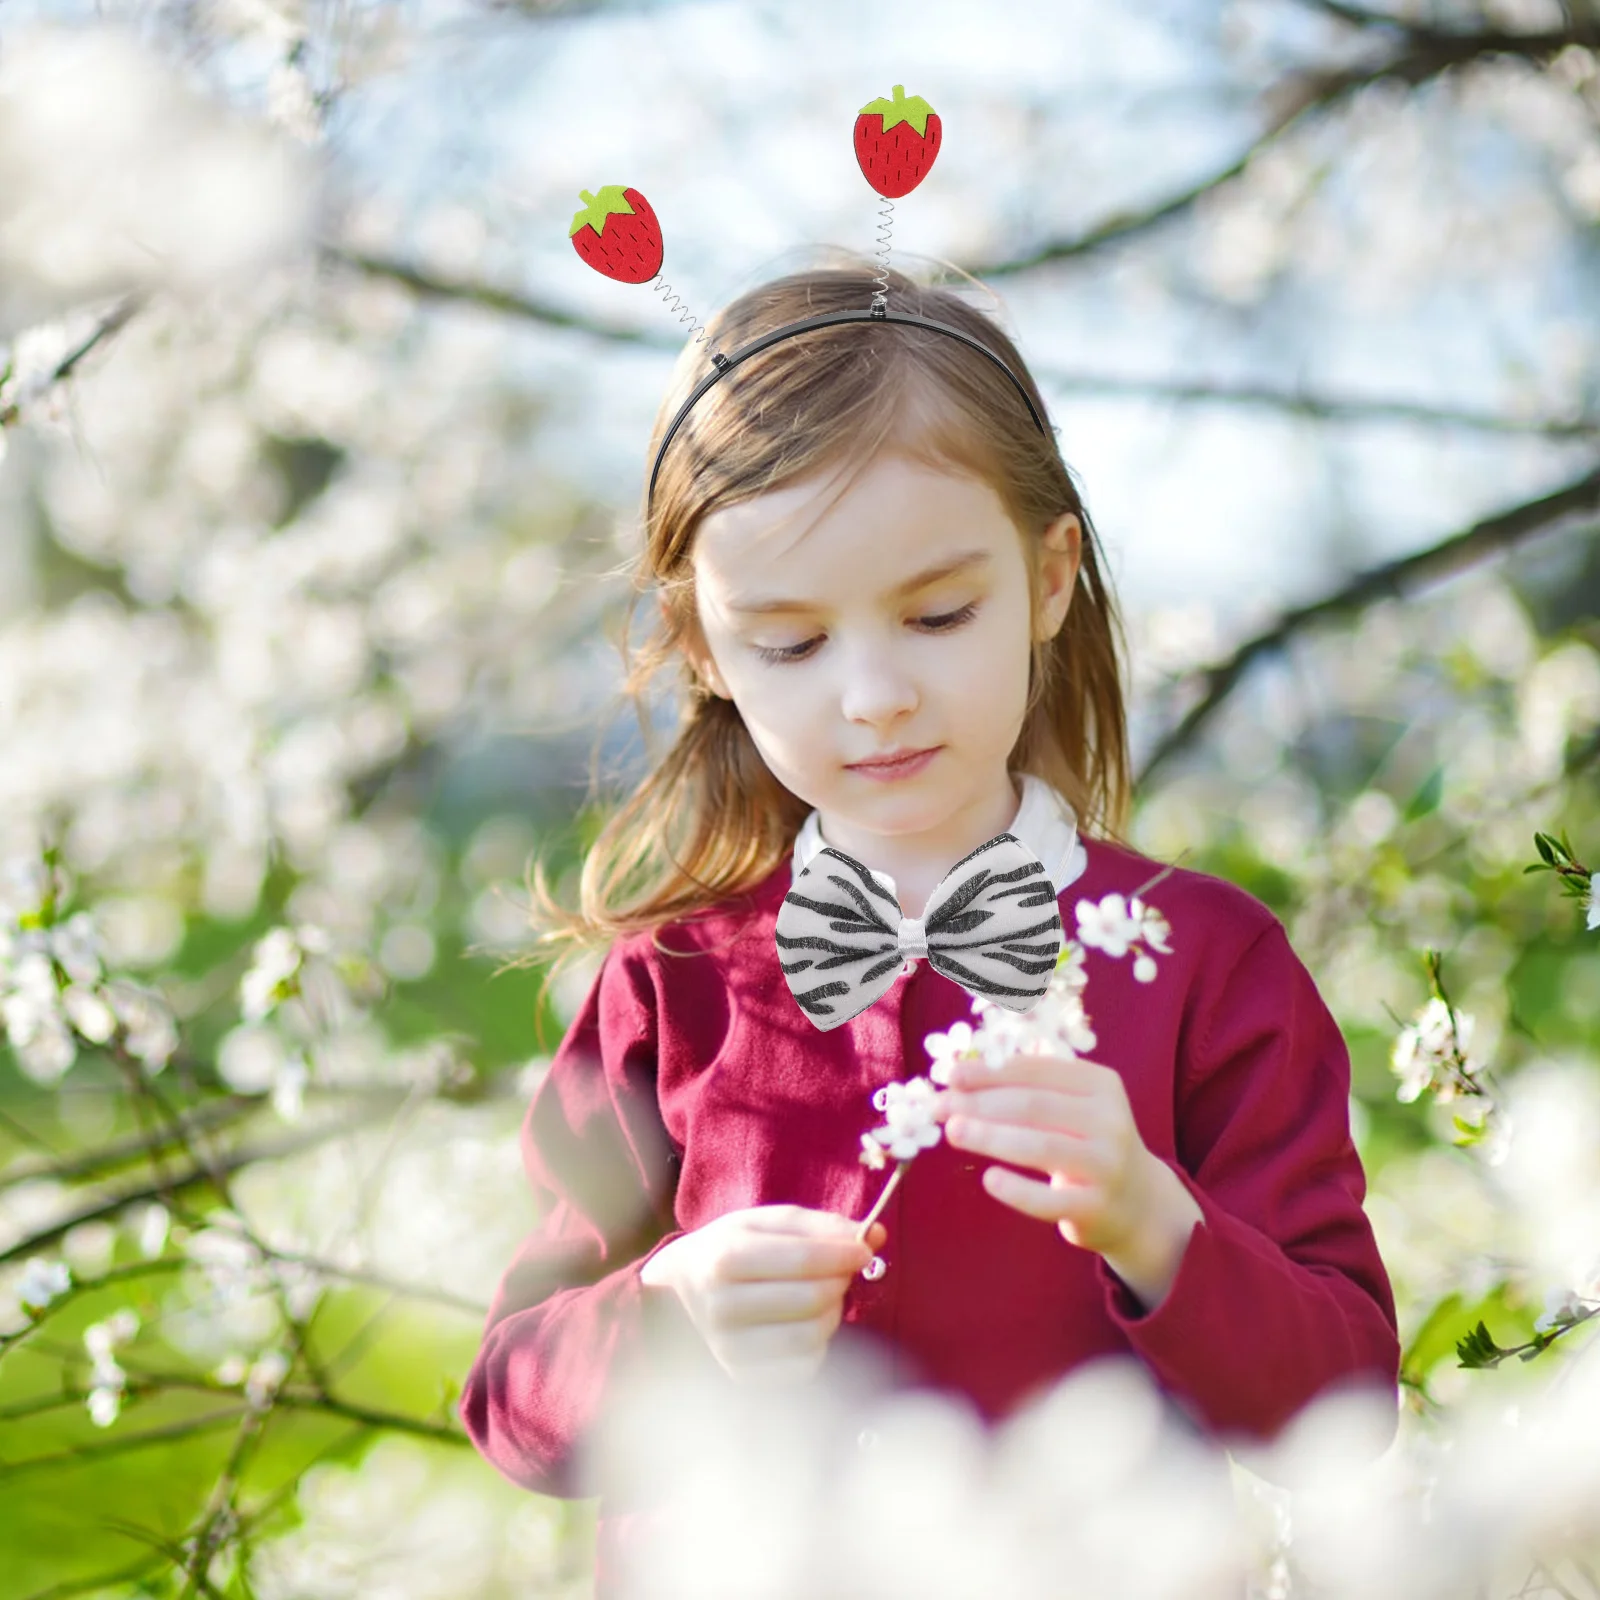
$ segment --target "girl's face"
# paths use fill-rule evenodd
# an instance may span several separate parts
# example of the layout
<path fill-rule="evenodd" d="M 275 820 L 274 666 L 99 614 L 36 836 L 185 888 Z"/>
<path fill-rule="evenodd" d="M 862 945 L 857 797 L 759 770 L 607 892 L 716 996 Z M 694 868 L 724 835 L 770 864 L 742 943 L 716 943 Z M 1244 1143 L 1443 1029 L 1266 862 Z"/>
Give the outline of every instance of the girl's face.
<path fill-rule="evenodd" d="M 770 770 L 787 788 L 819 810 L 825 841 L 903 880 L 936 875 L 1011 823 L 1018 801 L 1005 764 L 1021 730 L 1027 696 L 1031 638 L 1051 638 L 1065 618 L 1079 564 L 1081 524 L 1067 512 L 1045 533 L 1041 555 L 1039 617 L 1031 618 L 1025 551 L 1019 533 L 988 484 L 894 454 L 879 454 L 850 481 L 842 469 L 720 509 L 701 521 L 693 557 L 701 634 L 690 651 L 712 692 L 732 700 Z M 903 750 L 935 752 L 918 769 L 887 781 L 858 770 L 857 764 Z"/>

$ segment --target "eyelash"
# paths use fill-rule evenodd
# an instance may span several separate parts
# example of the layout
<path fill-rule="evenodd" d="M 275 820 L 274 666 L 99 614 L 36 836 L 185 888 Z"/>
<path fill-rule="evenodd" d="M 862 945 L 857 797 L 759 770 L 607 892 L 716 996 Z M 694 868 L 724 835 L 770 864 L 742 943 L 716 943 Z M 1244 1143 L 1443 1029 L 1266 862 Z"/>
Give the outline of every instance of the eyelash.
<path fill-rule="evenodd" d="M 807 648 L 816 641 L 807 640 L 798 645 L 787 647 L 752 647 L 761 659 L 776 664 L 791 663 L 806 659 L 813 653 Z M 978 609 L 977 602 L 971 602 L 951 613 L 916 619 L 923 625 L 941 624 L 932 630 L 937 633 L 950 632 L 968 622 Z"/>

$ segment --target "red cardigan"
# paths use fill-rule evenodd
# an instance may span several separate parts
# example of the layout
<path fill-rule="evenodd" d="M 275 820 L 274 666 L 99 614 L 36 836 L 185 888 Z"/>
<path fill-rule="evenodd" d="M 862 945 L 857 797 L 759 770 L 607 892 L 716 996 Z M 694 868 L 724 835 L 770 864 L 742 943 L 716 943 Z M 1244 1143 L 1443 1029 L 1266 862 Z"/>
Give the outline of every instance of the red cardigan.
<path fill-rule="evenodd" d="M 1366 1179 L 1348 1130 L 1349 1058 L 1340 1032 L 1275 915 L 1240 888 L 1205 874 L 1177 868 L 1148 895 L 1173 929 L 1153 983 L 1135 982 L 1129 961 L 1088 950 L 1085 1005 L 1099 1041 L 1092 1058 L 1121 1072 L 1143 1141 L 1177 1173 L 1203 1210 L 1166 1299 L 1150 1314 L 1098 1255 L 1066 1242 L 1054 1226 L 1007 1208 L 980 1187 L 981 1161 L 943 1142 L 915 1157 L 885 1212 L 884 1273 L 852 1284 L 837 1340 L 872 1334 L 902 1381 L 957 1389 L 994 1420 L 1090 1357 L 1132 1351 L 1175 1405 L 1213 1435 L 1267 1438 L 1325 1386 L 1363 1381 L 1395 1394 L 1400 1356 L 1392 1291 L 1362 1206 Z M 593 1495 L 580 1447 L 604 1404 L 609 1373 L 682 1314 L 669 1290 L 644 1288 L 638 1266 L 653 1249 L 734 1209 L 783 1201 L 862 1217 L 887 1177 L 858 1162 L 860 1134 L 880 1121 L 870 1097 L 882 1083 L 927 1072 L 924 1035 L 973 1017 L 968 993 L 921 962 L 862 1014 L 827 1032 L 802 1015 L 778 968 L 773 922 L 792 875 L 788 858 L 759 887 L 701 917 L 659 930 L 664 955 L 645 932 L 614 944 L 532 1100 L 523 1129 L 523 1156 L 542 1218 L 501 1279 L 459 1408 L 474 1445 L 510 1480 L 546 1495 Z M 1058 897 L 1070 938 L 1077 901 L 1137 890 L 1161 865 L 1108 842 L 1084 839 L 1088 866 Z M 601 1512 L 602 1569 L 622 1526 Z"/>

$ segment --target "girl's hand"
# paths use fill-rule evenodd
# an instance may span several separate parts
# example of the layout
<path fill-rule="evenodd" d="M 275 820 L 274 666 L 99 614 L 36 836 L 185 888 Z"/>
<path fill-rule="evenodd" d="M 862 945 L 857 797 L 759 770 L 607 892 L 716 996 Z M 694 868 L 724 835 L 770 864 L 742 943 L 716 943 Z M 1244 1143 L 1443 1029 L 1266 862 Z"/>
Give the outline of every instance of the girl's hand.
<path fill-rule="evenodd" d="M 983 1172 L 984 1188 L 1003 1204 L 1055 1224 L 1067 1241 L 1100 1254 L 1150 1309 L 1166 1297 L 1194 1224 L 1203 1218 L 1199 1206 L 1171 1168 L 1147 1148 L 1137 1130 L 1121 1077 L 1112 1069 L 1090 1061 L 1018 1053 L 997 1069 L 973 1060 L 957 1062 L 934 1111 L 952 1145 L 1046 1173 L 1043 1182 L 994 1165 Z"/>
<path fill-rule="evenodd" d="M 875 1223 L 865 1243 L 855 1240 L 856 1221 L 836 1214 L 793 1205 L 766 1205 L 730 1213 L 667 1244 L 645 1263 L 640 1276 L 645 1285 L 672 1289 L 716 1360 L 737 1382 L 766 1386 L 801 1382 L 815 1375 L 841 1319 L 843 1298 L 852 1280 L 887 1236 L 882 1223 Z"/>

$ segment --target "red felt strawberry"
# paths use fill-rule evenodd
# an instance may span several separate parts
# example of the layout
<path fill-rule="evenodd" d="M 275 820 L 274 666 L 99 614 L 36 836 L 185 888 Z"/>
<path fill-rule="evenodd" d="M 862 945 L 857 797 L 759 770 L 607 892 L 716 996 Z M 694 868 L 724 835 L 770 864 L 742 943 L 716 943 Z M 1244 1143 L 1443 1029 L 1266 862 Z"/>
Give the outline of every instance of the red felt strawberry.
<path fill-rule="evenodd" d="M 643 194 L 631 187 L 608 185 L 593 194 L 586 190 L 579 193 L 586 207 L 575 213 L 569 235 L 579 256 L 602 274 L 627 283 L 642 283 L 654 278 L 661 268 L 664 252 L 662 231 L 657 216 Z"/>
<path fill-rule="evenodd" d="M 863 107 L 854 125 L 854 144 L 859 164 L 870 185 L 885 198 L 899 198 L 915 188 L 929 172 L 940 147 L 942 135 L 941 119 L 921 96 L 905 97 L 903 85 L 896 84 L 892 100 L 881 96 Z"/>

